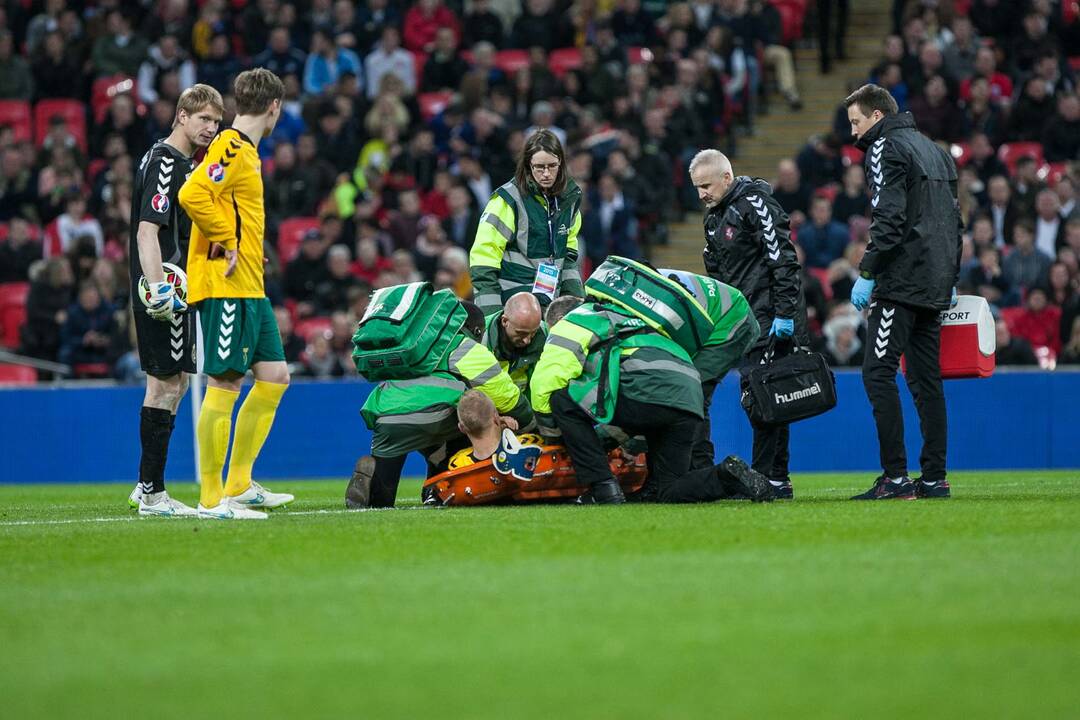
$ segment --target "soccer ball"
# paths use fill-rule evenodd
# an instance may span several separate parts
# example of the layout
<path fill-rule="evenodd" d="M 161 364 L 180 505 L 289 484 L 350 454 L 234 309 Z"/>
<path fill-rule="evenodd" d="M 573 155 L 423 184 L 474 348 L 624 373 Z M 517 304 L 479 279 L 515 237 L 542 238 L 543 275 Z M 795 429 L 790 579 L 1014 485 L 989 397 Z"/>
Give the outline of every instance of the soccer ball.
<path fill-rule="evenodd" d="M 172 263 L 163 263 L 163 272 L 165 281 L 173 285 L 176 296 L 182 301 L 186 301 L 187 295 L 187 278 L 185 272 L 179 267 Z M 149 307 L 152 291 L 145 276 L 141 276 L 138 282 L 138 288 L 140 297 L 144 305 Z"/>

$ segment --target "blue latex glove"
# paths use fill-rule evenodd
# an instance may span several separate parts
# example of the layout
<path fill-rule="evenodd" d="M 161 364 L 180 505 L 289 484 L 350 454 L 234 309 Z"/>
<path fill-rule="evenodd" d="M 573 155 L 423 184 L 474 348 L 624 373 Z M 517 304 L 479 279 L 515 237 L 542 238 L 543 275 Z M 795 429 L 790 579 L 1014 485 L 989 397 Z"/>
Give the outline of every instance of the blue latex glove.
<path fill-rule="evenodd" d="M 774 335 L 779 338 L 790 338 L 794 332 L 794 323 L 793 319 L 779 317 L 775 317 L 772 323 L 769 334 Z"/>
<path fill-rule="evenodd" d="M 958 303 L 958 294 L 957 289 L 955 286 L 952 290 L 950 302 L 950 308 L 954 308 Z"/>
<path fill-rule="evenodd" d="M 875 285 L 875 281 L 871 279 L 867 279 L 860 276 L 856 281 L 851 292 L 851 301 L 855 308 L 861 310 L 869 306 L 871 295 Z"/>

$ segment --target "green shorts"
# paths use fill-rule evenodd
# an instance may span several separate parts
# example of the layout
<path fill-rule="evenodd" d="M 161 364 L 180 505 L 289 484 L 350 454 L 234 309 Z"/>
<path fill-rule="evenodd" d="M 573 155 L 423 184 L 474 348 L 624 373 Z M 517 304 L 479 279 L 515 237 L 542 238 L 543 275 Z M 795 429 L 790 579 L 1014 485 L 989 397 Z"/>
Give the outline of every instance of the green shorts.
<path fill-rule="evenodd" d="M 284 361 L 285 357 L 273 308 L 268 298 L 209 298 L 198 303 L 197 308 L 203 336 L 202 340 L 204 365 L 203 372 L 212 376 L 220 376 L 232 371 L 243 374 L 255 363 L 261 362 Z"/>

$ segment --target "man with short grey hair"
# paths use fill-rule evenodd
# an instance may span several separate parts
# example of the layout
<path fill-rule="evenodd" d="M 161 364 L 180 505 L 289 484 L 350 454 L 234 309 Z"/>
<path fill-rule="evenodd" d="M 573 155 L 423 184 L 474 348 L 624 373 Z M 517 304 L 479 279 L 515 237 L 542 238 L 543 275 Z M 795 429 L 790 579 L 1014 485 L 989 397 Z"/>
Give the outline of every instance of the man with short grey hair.
<path fill-rule="evenodd" d="M 805 304 L 801 287 L 801 270 L 790 236 L 788 216 L 772 196 L 772 189 L 764 180 L 743 176 L 735 177 L 729 159 L 715 148 L 699 151 L 691 161 L 689 171 L 692 182 L 706 208 L 704 262 L 709 276 L 739 290 L 746 298 L 762 332 L 745 357 L 742 367 L 746 368 L 791 351 L 795 346 L 808 345 Z M 754 470 L 768 477 L 777 500 L 793 498 L 788 467 L 789 426 L 752 424 L 754 433 L 752 464 Z"/>

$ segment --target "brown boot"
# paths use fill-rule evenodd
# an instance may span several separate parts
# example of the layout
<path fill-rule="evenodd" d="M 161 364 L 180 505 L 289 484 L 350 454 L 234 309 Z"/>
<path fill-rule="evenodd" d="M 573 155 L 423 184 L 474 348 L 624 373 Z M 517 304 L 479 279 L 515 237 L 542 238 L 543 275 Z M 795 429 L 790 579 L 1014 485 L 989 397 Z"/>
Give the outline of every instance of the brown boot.
<path fill-rule="evenodd" d="M 348 509 L 364 509 L 370 507 L 371 484 L 375 466 L 375 459 L 369 455 L 362 457 L 357 461 L 345 494 L 345 504 Z"/>

